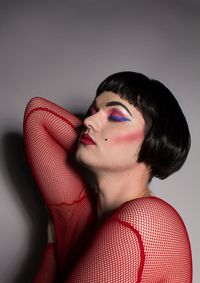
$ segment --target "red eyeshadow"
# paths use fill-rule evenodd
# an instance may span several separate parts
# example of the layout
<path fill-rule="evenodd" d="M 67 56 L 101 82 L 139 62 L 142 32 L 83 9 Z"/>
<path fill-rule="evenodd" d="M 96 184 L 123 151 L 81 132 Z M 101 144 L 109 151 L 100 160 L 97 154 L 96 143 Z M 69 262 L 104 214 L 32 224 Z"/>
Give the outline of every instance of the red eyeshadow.
<path fill-rule="evenodd" d="M 114 142 L 121 143 L 128 143 L 130 142 L 142 140 L 144 136 L 144 134 L 143 130 L 139 130 L 141 131 L 137 131 L 137 132 L 126 135 L 120 136 L 115 138 L 114 141 Z"/>

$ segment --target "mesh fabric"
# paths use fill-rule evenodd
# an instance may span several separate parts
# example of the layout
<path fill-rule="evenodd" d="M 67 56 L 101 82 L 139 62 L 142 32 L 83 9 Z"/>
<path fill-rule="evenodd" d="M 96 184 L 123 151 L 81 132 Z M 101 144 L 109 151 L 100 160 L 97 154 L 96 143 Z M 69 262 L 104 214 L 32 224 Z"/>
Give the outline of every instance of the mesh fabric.
<path fill-rule="evenodd" d="M 56 237 L 56 245 L 48 245 L 43 257 L 40 268 L 35 279 L 35 283 L 65 282 L 102 283 L 130 282 L 134 283 L 138 282 L 151 283 L 157 282 L 176 283 L 192 283 L 192 265 L 190 244 L 185 226 L 178 213 L 166 202 L 156 197 L 148 197 L 133 200 L 122 205 L 104 222 L 90 238 L 84 237 L 86 229 L 95 226 L 94 215 L 88 195 L 88 189 L 72 161 L 74 150 L 80 131 L 81 121 L 71 113 L 51 102 L 41 98 L 34 98 L 29 103 L 26 109 L 24 123 L 24 133 L 28 159 L 39 188 L 49 211 L 55 227 Z M 73 261 L 73 267 L 71 273 L 64 272 Z M 76 253 L 80 253 L 78 259 L 74 261 Z M 86 248 L 80 252 L 81 243 Z"/>

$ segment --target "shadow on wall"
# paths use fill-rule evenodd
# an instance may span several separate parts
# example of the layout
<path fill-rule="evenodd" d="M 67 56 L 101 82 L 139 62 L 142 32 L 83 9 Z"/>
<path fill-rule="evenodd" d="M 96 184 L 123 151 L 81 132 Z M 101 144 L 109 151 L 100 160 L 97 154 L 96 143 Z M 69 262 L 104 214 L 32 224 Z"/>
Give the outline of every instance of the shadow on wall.
<path fill-rule="evenodd" d="M 10 193 L 13 194 L 17 197 L 19 201 L 20 209 L 27 219 L 28 230 L 30 231 L 29 238 L 28 240 L 31 244 L 28 251 L 27 255 L 20 269 L 16 278 L 15 283 L 32 282 L 39 265 L 42 253 L 46 243 L 46 228 L 48 216 L 45 207 L 38 189 L 37 188 L 31 173 L 29 167 L 26 156 L 22 135 L 18 133 L 14 132 L 10 132 L 3 135 L 3 156 L 7 177 L 10 179 L 11 185 L 9 188 L 14 190 Z"/>

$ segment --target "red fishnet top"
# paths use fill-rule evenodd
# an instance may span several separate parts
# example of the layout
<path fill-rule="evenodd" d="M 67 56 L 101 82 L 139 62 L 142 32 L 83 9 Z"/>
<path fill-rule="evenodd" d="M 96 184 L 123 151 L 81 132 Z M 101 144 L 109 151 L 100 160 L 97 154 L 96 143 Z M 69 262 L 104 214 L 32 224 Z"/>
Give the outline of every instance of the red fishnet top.
<path fill-rule="evenodd" d="M 178 213 L 166 202 L 156 197 L 139 198 L 125 203 L 115 211 L 95 233 L 77 261 L 73 263 L 72 271 L 67 276 L 65 271 L 71 263 L 78 246 L 82 239 L 86 228 L 94 226 L 95 219 L 87 193 L 87 189 L 80 175 L 71 162 L 71 157 L 80 131 L 81 121 L 69 112 L 51 102 L 41 98 L 34 98 L 29 103 L 26 109 L 24 123 L 25 142 L 29 161 L 37 183 L 54 223 L 56 236 L 56 245 L 48 244 L 39 269 L 34 281 L 36 283 L 64 282 L 103 283 L 129 282 L 134 283 L 138 282 L 152 283 L 156 282 L 181 283 L 192 283 L 192 265 L 190 244 L 185 226 Z"/>

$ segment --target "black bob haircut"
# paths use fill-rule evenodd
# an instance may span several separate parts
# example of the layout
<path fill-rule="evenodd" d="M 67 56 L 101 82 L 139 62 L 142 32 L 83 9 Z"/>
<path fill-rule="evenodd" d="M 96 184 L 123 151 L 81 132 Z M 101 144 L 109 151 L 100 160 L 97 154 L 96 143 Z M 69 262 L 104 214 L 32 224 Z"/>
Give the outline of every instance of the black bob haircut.
<path fill-rule="evenodd" d="M 119 72 L 108 77 L 97 87 L 96 97 L 105 91 L 111 91 L 135 106 L 141 113 L 145 121 L 145 137 L 138 156 L 138 162 L 142 162 L 150 167 L 150 181 L 154 176 L 163 179 L 180 169 L 185 161 L 189 151 L 191 142 L 188 126 L 184 115 L 177 101 L 169 89 L 157 80 L 151 79 L 140 73 L 130 72 Z"/>

